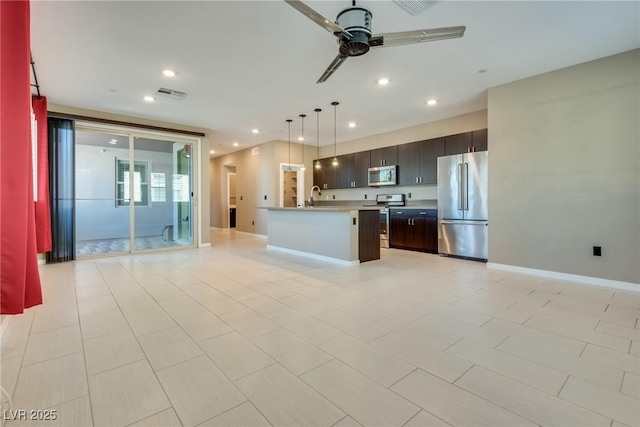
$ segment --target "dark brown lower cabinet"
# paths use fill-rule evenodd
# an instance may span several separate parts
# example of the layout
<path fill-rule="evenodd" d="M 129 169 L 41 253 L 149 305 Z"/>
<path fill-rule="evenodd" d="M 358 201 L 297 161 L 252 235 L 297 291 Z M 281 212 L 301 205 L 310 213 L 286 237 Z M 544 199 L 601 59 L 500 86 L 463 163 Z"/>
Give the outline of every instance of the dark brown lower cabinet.
<path fill-rule="evenodd" d="M 380 214 L 378 210 L 360 210 L 358 217 L 359 224 L 358 227 L 359 262 L 363 262 L 380 259 Z"/>
<path fill-rule="evenodd" d="M 390 247 L 434 253 L 438 252 L 437 243 L 437 210 L 433 209 L 390 209 L 390 220 L 389 239 Z"/>

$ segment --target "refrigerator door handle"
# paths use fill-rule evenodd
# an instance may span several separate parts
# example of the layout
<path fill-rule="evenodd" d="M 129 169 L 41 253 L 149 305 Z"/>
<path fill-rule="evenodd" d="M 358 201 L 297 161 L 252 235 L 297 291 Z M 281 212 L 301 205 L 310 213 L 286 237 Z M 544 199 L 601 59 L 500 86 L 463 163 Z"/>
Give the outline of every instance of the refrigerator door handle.
<path fill-rule="evenodd" d="M 454 220 L 439 220 L 440 224 L 447 225 L 465 225 L 484 226 L 488 226 L 488 221 L 474 221 Z"/>
<path fill-rule="evenodd" d="M 463 192 L 462 184 L 463 180 L 462 175 L 462 164 L 458 162 L 457 166 L 457 170 L 458 190 L 458 210 L 463 210 L 462 202 Z"/>
<path fill-rule="evenodd" d="M 463 177 L 464 182 L 463 187 L 464 185 L 463 195 L 464 193 L 463 200 L 463 210 L 466 210 L 465 211 L 469 209 L 468 202 L 468 173 L 469 165 L 466 161 L 464 164 L 464 168 L 463 172 L 464 178 Z"/>

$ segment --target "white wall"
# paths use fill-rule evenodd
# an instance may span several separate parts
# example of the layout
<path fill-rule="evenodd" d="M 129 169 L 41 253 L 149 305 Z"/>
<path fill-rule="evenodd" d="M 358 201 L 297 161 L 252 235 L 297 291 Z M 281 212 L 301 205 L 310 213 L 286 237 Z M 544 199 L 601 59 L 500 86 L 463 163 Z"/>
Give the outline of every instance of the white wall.
<path fill-rule="evenodd" d="M 116 184 L 116 159 L 129 159 L 129 149 L 99 147 L 84 145 L 76 145 L 76 239 L 80 241 L 129 237 L 129 207 L 115 207 Z M 135 207 L 135 217 L 136 237 L 160 236 L 164 227 L 173 223 L 172 194 L 173 154 L 169 152 L 161 152 L 136 150 L 136 161 L 148 161 L 148 172 L 159 172 L 165 174 L 167 189 L 167 202 L 152 202 L 149 193 L 149 205 Z"/>
<path fill-rule="evenodd" d="M 495 263 L 640 284 L 640 49 L 503 85 L 489 90 L 489 115 L 488 136 L 491 155 L 489 161 L 489 261 Z M 602 257 L 592 256 L 592 246 L 602 246 Z"/>

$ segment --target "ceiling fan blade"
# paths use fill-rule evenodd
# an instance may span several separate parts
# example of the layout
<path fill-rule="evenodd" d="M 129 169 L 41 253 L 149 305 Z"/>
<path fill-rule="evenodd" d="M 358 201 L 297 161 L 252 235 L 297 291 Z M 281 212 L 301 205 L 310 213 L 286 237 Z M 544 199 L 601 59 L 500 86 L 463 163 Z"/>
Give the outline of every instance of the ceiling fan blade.
<path fill-rule="evenodd" d="M 458 26 L 454 27 L 448 27 L 428 29 L 402 32 L 386 33 L 374 35 L 369 41 L 370 47 L 388 47 L 416 43 L 435 41 L 462 37 L 466 29 L 466 26 Z"/>
<path fill-rule="evenodd" d="M 326 30 L 331 33 L 337 36 L 341 34 L 348 39 L 352 39 L 352 35 L 341 27 L 336 24 L 332 21 L 326 18 L 300 0 L 283 0 L 288 4 Z"/>
<path fill-rule="evenodd" d="M 316 83 L 323 83 L 345 62 L 348 57 L 342 54 L 338 54 L 324 72 Z"/>

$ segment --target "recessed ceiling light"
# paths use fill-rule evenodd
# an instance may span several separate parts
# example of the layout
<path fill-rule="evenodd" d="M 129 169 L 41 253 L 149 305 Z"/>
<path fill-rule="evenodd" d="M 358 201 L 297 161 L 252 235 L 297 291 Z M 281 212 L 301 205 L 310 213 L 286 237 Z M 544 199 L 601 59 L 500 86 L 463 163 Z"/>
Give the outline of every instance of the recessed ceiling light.
<path fill-rule="evenodd" d="M 354 122 L 350 122 L 349 124 L 348 122 L 348 127 L 350 128 L 354 128 L 358 125 Z"/>
<path fill-rule="evenodd" d="M 113 139 L 109 141 L 109 145 L 110 144 L 114 145 L 117 144 L 117 140 L 115 139 Z"/>
<path fill-rule="evenodd" d="M 437 100 L 435 99 L 430 99 L 427 101 L 427 105 L 432 106 L 437 104 Z"/>
<path fill-rule="evenodd" d="M 162 71 L 163 75 L 167 77 L 174 77 L 176 75 L 175 71 L 168 69 L 166 69 Z"/>
<path fill-rule="evenodd" d="M 210 154 L 215 154 L 215 150 L 210 150 Z"/>
<path fill-rule="evenodd" d="M 387 78 L 381 78 L 376 82 L 380 85 L 387 85 L 389 83 L 389 79 Z"/>
<path fill-rule="evenodd" d="M 300 136 L 299 138 L 298 136 L 298 141 L 301 142 L 303 142 L 305 140 L 304 137 Z"/>
<path fill-rule="evenodd" d="M 144 101 L 148 102 L 152 102 L 156 99 L 154 97 L 150 96 L 145 96 L 144 99 Z"/>
<path fill-rule="evenodd" d="M 258 134 L 260 133 L 259 129 L 252 129 L 252 133 L 254 134 Z"/>
<path fill-rule="evenodd" d="M 233 145 L 235 147 L 239 146 L 239 143 L 235 142 L 231 145 Z"/>

